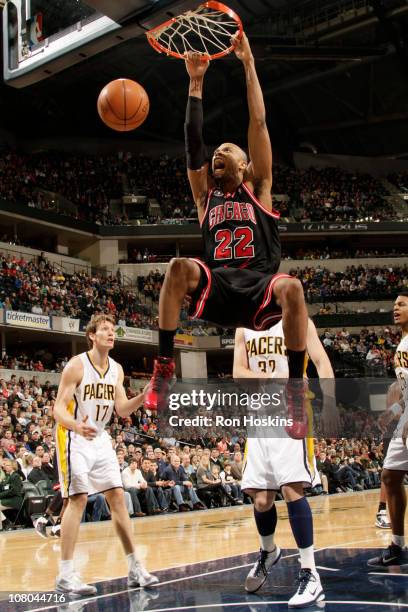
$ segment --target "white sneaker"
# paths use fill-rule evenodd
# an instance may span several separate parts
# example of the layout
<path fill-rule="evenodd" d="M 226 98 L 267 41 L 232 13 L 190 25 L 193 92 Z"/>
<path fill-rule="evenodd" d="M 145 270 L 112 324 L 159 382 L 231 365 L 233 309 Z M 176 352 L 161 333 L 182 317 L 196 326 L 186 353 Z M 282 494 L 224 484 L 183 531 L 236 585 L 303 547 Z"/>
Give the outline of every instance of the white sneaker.
<path fill-rule="evenodd" d="M 154 585 L 158 583 L 159 579 L 155 576 L 149 573 L 140 562 L 135 562 L 132 566 L 129 572 L 128 577 L 128 587 L 146 587 Z"/>
<path fill-rule="evenodd" d="M 391 524 L 388 518 L 386 510 L 382 510 L 377 513 L 376 517 L 375 526 L 382 529 L 391 529 Z"/>
<path fill-rule="evenodd" d="M 60 523 L 53 525 L 51 528 L 51 535 L 55 536 L 56 537 L 61 537 L 61 523 Z"/>
<path fill-rule="evenodd" d="M 34 523 L 34 527 L 37 534 L 46 539 L 47 537 L 46 527 L 48 523 L 48 519 L 42 516 L 40 516 Z"/>
<path fill-rule="evenodd" d="M 65 593 L 73 595 L 95 595 L 97 591 L 96 587 L 87 584 L 82 582 L 80 576 L 74 572 L 71 576 L 65 577 L 58 574 L 56 581 L 56 591 L 61 593 Z"/>
<path fill-rule="evenodd" d="M 325 597 L 318 572 L 303 568 L 299 573 L 297 591 L 288 602 L 288 608 L 301 608 L 306 607 L 316 602 L 321 602 Z"/>
<path fill-rule="evenodd" d="M 281 550 L 277 545 L 274 550 L 270 552 L 261 549 L 257 560 L 248 574 L 245 583 L 245 590 L 250 593 L 254 593 L 260 589 L 266 580 L 271 569 L 279 560 L 281 556 Z"/>

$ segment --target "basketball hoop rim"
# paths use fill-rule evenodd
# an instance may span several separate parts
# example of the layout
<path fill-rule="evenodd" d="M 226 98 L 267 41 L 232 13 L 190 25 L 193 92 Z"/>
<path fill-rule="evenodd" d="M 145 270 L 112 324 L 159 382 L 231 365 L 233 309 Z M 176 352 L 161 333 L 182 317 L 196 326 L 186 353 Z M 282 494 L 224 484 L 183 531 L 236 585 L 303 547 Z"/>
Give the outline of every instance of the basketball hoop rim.
<path fill-rule="evenodd" d="M 149 43 L 157 52 L 167 54 L 165 55 L 185 60 L 185 55 L 168 49 L 159 43 L 155 37 L 154 33 L 167 27 L 178 21 L 178 17 L 173 17 L 145 33 Z M 239 16 L 235 11 L 224 4 L 215 0 L 210 0 L 199 5 L 196 10 L 197 10 L 201 7 L 208 8 L 225 13 L 237 23 L 237 30 L 239 33 L 239 39 L 241 39 L 243 34 L 243 25 Z M 202 54 L 201 59 L 204 61 L 218 59 L 231 53 L 234 49 L 236 45 L 232 45 L 224 50 L 212 55 Z"/>

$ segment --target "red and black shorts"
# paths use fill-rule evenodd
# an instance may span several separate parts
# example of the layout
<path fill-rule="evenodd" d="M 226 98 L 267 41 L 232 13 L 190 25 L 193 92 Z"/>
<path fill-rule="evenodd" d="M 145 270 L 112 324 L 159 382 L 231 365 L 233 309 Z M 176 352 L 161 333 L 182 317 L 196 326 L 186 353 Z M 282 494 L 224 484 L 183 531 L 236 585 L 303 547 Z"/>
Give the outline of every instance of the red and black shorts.
<path fill-rule="evenodd" d="M 272 274 L 265 274 L 256 270 L 219 267 L 211 269 L 199 259 L 193 259 L 200 267 L 201 274 L 198 286 L 191 295 L 191 303 L 189 309 L 189 316 L 194 319 L 202 319 L 221 326 L 234 328 L 243 327 L 259 331 L 267 329 L 276 323 L 282 316 L 281 308 L 276 302 L 273 291 L 274 284 L 280 278 L 292 278 L 288 275 L 280 273 Z"/>

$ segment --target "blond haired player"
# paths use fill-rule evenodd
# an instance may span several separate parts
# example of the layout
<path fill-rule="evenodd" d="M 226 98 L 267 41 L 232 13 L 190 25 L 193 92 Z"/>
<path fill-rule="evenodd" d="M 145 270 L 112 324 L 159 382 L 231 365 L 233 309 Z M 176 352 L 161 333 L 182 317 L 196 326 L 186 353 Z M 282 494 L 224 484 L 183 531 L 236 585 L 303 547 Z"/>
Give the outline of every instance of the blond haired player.
<path fill-rule="evenodd" d="M 382 481 L 385 485 L 388 508 L 392 532 L 392 540 L 390 545 L 378 556 L 368 560 L 368 567 L 383 568 L 401 565 L 408 565 L 408 552 L 405 545 L 404 521 L 406 508 L 406 494 L 403 480 L 408 472 L 408 451 L 407 446 L 408 424 L 408 293 L 403 293 L 398 296 L 394 304 L 394 321 L 401 329 L 402 337 L 396 351 L 394 359 L 396 376 L 400 387 L 404 411 L 399 421 L 387 451 L 382 473 Z M 394 412 L 398 410 L 397 405 Z"/>
<path fill-rule="evenodd" d="M 271 568 L 280 560 L 281 552 L 273 540 L 277 521 L 275 502 L 276 492 L 280 490 L 286 502 L 292 531 L 299 549 L 301 566 L 296 592 L 288 603 L 289 607 L 304 607 L 323 600 L 324 594 L 314 559 L 312 514 L 304 493 L 304 486 L 312 484 L 314 468 L 313 457 L 313 441 L 310 437 L 309 454 L 306 440 L 292 439 L 283 428 L 278 437 L 270 438 L 263 437 L 247 438 L 246 461 L 241 487 L 254 499 L 254 516 L 261 544 L 259 557 L 246 578 L 245 589 L 252 593 L 258 591 L 266 580 Z M 286 379 L 289 375 L 287 353 L 285 345 L 282 320 L 267 331 L 257 332 L 242 328 L 236 329 L 233 373 L 234 379 L 247 378 L 265 378 Z M 325 394 L 334 397 L 334 374 L 329 360 L 312 321 L 309 318 L 307 333 L 307 353 L 315 365 Z M 330 416 L 326 411 L 324 417 L 333 431 L 338 427 L 335 409 Z"/>
<path fill-rule="evenodd" d="M 125 504 L 122 482 L 118 463 L 110 438 L 105 430 L 115 408 L 119 416 L 127 417 L 143 404 L 143 393 L 128 401 L 123 385 L 124 375 L 122 367 L 109 356 L 109 351 L 114 348 L 115 334 L 115 321 L 111 316 L 101 314 L 93 317 L 87 327 L 86 334 L 91 349 L 71 359 L 63 371 L 54 410 L 54 417 L 57 422 L 56 437 L 62 496 L 70 498 L 62 520 L 61 533 L 61 553 L 60 570 L 56 580 L 56 590 L 74 595 L 92 595 L 98 591 L 94 586 L 84 584 L 74 570 L 73 556 L 81 520 L 89 494 L 103 492 L 109 505 L 114 525 L 127 557 L 129 570 L 128 587 L 148 586 L 158 582 L 157 578 L 147 572 L 136 556 L 130 520 Z"/>

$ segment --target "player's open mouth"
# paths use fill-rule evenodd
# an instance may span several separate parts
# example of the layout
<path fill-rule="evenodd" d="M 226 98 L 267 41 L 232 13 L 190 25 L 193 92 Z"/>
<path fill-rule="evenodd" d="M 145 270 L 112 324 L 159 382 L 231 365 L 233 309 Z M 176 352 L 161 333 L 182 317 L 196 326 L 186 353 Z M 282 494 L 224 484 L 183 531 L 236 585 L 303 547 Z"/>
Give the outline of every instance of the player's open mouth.
<path fill-rule="evenodd" d="M 225 169 L 225 164 L 224 160 L 220 158 L 216 158 L 215 160 L 214 158 L 214 170 L 223 169 Z"/>

